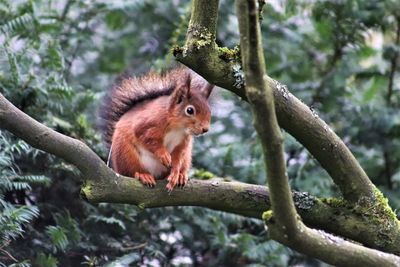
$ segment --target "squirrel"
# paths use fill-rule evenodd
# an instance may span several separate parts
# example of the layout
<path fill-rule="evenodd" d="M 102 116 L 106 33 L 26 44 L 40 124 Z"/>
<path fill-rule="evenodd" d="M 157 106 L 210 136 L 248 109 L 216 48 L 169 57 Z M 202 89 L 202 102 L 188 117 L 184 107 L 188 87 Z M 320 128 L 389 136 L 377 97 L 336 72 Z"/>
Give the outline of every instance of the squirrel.
<path fill-rule="evenodd" d="M 119 174 L 139 179 L 145 185 L 154 187 L 157 179 L 167 178 L 168 182 L 166 188 L 171 192 L 175 186 L 184 186 L 188 180 L 188 172 L 191 166 L 193 136 L 197 136 L 205 133 L 209 130 L 211 117 L 210 107 L 208 103 L 208 99 L 214 86 L 192 71 L 183 67 L 179 67 L 160 74 L 151 72 L 141 77 L 125 78 L 107 92 L 100 107 L 100 124 L 106 144 L 110 147 L 111 167 Z"/>

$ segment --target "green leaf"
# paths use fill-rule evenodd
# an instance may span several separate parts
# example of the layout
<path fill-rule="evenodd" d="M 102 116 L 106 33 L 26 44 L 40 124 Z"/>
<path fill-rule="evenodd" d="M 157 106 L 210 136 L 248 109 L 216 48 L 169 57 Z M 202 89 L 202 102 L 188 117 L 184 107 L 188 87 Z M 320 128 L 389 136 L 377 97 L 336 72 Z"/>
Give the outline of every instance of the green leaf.
<path fill-rule="evenodd" d="M 124 267 L 133 266 L 129 264 L 131 264 L 140 260 L 141 258 L 140 254 L 136 252 L 132 252 L 134 253 L 130 253 L 118 258 L 115 260 L 105 265 L 105 267 Z"/>
<path fill-rule="evenodd" d="M 33 19 L 31 15 L 29 14 L 24 14 L 20 16 L 8 21 L 4 24 L 0 26 L 0 32 L 2 32 L 5 34 L 9 35 L 13 34 L 22 30 L 30 30 L 32 26 Z"/>
<path fill-rule="evenodd" d="M 56 258 L 49 254 L 48 255 L 43 253 L 38 253 L 40 254 L 36 257 L 35 262 L 36 266 L 45 267 L 57 267 L 58 265 L 58 261 Z"/>
<path fill-rule="evenodd" d="M 105 20 L 106 23 L 108 27 L 112 30 L 116 30 L 124 28 L 128 18 L 126 14 L 123 10 L 112 10 L 106 15 Z"/>
<path fill-rule="evenodd" d="M 92 215 L 90 216 L 89 216 L 88 220 L 92 220 L 96 222 L 102 222 L 108 224 L 115 225 L 119 226 L 122 230 L 126 230 L 126 227 L 123 221 L 118 219 L 114 217 L 107 217 L 99 215 Z"/>
<path fill-rule="evenodd" d="M 363 45 L 357 52 L 358 55 L 362 58 L 367 58 L 375 55 L 378 52 L 375 49 L 369 46 L 365 45 Z"/>
<path fill-rule="evenodd" d="M 377 77 L 375 76 L 369 80 L 366 87 L 368 87 L 367 88 L 363 95 L 363 102 L 365 103 L 371 101 L 379 91 L 380 90 L 384 90 L 382 89 L 386 88 L 386 84 L 387 82 L 385 78 L 381 77 Z"/>
<path fill-rule="evenodd" d="M 71 123 L 59 117 L 51 115 L 49 115 L 49 119 L 51 123 L 52 127 L 60 127 L 67 130 L 72 128 L 73 127 Z"/>
<path fill-rule="evenodd" d="M 66 233 L 66 231 L 63 227 L 57 226 L 50 226 L 46 227 L 46 232 L 49 236 L 51 240 L 55 251 L 59 250 L 64 251 L 68 245 L 69 243 Z"/>
<path fill-rule="evenodd" d="M 51 182 L 51 180 L 49 177 L 42 175 L 24 175 L 22 176 L 18 176 L 15 178 L 17 181 L 24 182 L 31 184 L 49 186 Z"/>

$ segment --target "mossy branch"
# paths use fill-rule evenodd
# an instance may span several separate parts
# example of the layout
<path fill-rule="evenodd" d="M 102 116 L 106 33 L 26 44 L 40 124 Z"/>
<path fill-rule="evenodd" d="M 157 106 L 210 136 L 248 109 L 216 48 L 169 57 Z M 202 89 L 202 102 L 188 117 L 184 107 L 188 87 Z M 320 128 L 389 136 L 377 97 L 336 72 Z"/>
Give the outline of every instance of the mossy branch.
<path fill-rule="evenodd" d="M 324 121 L 320 119 L 316 112 L 308 107 L 289 92 L 287 87 L 269 77 L 265 77 L 266 86 L 273 89 L 277 117 L 280 126 L 304 145 L 330 175 L 342 193 L 345 199 L 355 202 L 364 197 L 373 198 L 375 187 L 350 151 L 342 141 Z M 239 48 L 231 49 L 218 47 L 215 42 L 216 20 L 208 20 L 203 17 L 212 17 L 217 18 L 218 12 L 218 0 L 203 1 L 199 0 L 194 0 L 191 19 L 186 41 L 183 47 L 173 47 L 173 53 L 177 60 L 191 68 L 212 83 L 230 91 L 247 101 L 247 97 L 244 88 L 244 76 L 241 64 Z M 197 29 L 194 34 L 192 29 Z"/>
<path fill-rule="evenodd" d="M 250 104 L 254 120 L 254 126 L 261 142 L 270 191 L 270 196 L 273 214 L 278 224 L 285 229 L 284 234 L 286 236 L 291 235 L 296 232 L 297 226 L 297 215 L 291 195 L 287 174 L 283 145 L 283 137 L 279 127 L 275 112 L 274 98 L 272 89 L 265 80 L 266 74 L 264 57 L 261 39 L 261 32 L 259 22 L 258 0 L 244 1 L 236 1 L 236 7 L 239 23 L 240 41 L 242 64 L 245 75 L 245 91 Z"/>
<path fill-rule="evenodd" d="M 296 212 L 289 186 L 284 157 L 282 135 L 279 128 L 275 112 L 274 99 L 272 89 L 264 80 L 266 74 L 259 19 L 258 0 L 236 0 L 239 24 L 241 53 L 246 82 L 245 89 L 253 114 L 255 127 L 261 141 L 268 177 L 272 210 L 265 213 L 263 217 L 269 229 L 270 237 L 294 249 L 332 264 L 343 266 L 375 266 L 379 265 L 388 266 L 399 266 L 400 258 L 390 254 L 385 254 L 344 240 L 329 234 L 306 227 L 302 222 Z"/>

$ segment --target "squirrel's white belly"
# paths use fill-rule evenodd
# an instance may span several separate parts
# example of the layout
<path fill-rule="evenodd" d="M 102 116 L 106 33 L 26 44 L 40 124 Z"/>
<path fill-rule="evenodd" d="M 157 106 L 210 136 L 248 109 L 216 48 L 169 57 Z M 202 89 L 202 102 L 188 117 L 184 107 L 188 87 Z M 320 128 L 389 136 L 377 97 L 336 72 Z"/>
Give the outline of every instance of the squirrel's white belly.
<path fill-rule="evenodd" d="M 180 144 L 183 140 L 185 136 L 185 129 L 183 128 L 179 129 L 175 129 L 171 131 L 168 132 L 165 136 L 163 142 L 164 146 L 166 147 L 168 152 L 171 153 L 176 146 Z"/>
<path fill-rule="evenodd" d="M 161 176 L 167 172 L 167 168 L 159 161 L 153 153 L 142 147 L 139 148 L 140 157 L 140 161 L 143 167 L 151 174 L 156 178 L 161 178 Z"/>
<path fill-rule="evenodd" d="M 142 147 L 139 148 L 140 161 L 143 167 L 151 174 L 156 178 L 161 178 L 162 175 L 165 175 L 168 170 L 158 159 L 155 155 L 146 149 Z M 173 130 L 167 133 L 164 138 L 163 143 L 169 153 L 171 153 L 176 146 L 180 144 L 183 140 L 185 136 L 185 129 L 176 129 L 178 130 Z"/>

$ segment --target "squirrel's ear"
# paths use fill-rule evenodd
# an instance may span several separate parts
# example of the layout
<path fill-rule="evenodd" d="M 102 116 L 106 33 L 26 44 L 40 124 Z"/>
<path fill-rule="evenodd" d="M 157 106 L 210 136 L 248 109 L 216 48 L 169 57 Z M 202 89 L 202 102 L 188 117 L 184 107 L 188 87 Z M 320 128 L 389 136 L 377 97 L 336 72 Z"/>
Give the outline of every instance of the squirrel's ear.
<path fill-rule="evenodd" d="M 191 91 L 191 79 L 190 74 L 187 74 L 183 83 L 178 84 L 173 92 L 171 96 L 171 100 L 170 101 L 171 107 L 182 102 L 185 98 L 188 99 L 190 98 L 191 94 L 190 89 Z"/>
<path fill-rule="evenodd" d="M 191 76 L 189 72 L 186 75 L 184 84 L 185 84 L 184 86 L 186 90 L 186 97 L 188 100 L 191 96 Z"/>
<path fill-rule="evenodd" d="M 203 96 L 207 99 L 208 99 L 212 91 L 215 86 L 213 84 L 207 83 L 208 84 L 204 87 L 203 87 L 201 91 Z"/>
<path fill-rule="evenodd" d="M 177 87 L 173 92 L 170 98 L 170 106 L 172 107 L 182 102 L 184 97 L 185 97 L 185 92 L 182 87 Z"/>

